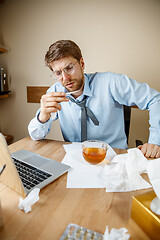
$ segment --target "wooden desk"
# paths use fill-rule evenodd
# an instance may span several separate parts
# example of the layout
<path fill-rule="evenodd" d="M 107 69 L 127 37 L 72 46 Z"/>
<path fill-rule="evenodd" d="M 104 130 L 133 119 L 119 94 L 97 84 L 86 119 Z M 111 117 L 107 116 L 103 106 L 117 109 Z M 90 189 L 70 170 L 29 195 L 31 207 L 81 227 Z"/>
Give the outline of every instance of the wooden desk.
<path fill-rule="evenodd" d="M 61 235 L 69 223 L 75 223 L 87 228 L 94 230 L 103 234 L 107 225 L 109 225 L 109 229 L 114 227 L 115 228 L 126 227 L 131 235 L 131 239 L 139 240 L 140 239 L 146 240 L 150 239 L 146 235 L 130 217 L 131 206 L 132 202 L 132 195 L 144 192 L 146 190 L 127 193 L 106 193 L 104 189 L 67 189 L 66 186 L 67 174 L 65 174 L 49 185 L 40 191 L 40 199 L 36 204 L 32 206 L 32 210 L 30 213 L 26 214 L 18 208 L 19 199 L 19 195 L 2 184 L 0 184 L 0 197 L 3 220 L 4 224 L 0 231 L 0 239 L 3 240 L 52 240 L 58 240 Z M 55 141 L 51 140 L 33 141 L 28 137 L 8 146 L 11 152 L 21 149 L 26 149 L 37 153 L 41 155 L 61 162 L 65 154 L 63 147 L 64 142 Z M 123 153 L 123 150 L 115 150 L 119 153 Z"/>

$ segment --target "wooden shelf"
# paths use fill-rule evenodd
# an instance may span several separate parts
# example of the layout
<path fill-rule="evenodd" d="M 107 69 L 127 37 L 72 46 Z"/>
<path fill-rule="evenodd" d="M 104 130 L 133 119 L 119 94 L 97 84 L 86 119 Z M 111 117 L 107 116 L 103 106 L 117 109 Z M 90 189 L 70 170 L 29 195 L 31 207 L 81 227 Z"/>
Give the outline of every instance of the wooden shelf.
<path fill-rule="evenodd" d="M 5 95 L 0 95 L 0 99 L 7 98 L 10 96 L 7 94 L 3 94 Z"/>
<path fill-rule="evenodd" d="M 0 47 L 0 53 L 8 52 L 7 51 L 7 49 Z"/>

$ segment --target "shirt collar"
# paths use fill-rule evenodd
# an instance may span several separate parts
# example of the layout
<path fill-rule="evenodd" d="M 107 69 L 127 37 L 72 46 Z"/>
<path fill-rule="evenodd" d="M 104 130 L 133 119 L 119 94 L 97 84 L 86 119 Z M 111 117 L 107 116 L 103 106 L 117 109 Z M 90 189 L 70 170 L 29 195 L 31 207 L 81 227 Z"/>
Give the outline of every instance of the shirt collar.
<path fill-rule="evenodd" d="M 77 97 L 75 101 L 82 101 L 84 98 L 84 96 L 88 96 L 92 97 L 92 93 L 90 89 L 89 82 L 89 78 L 87 74 L 84 74 L 85 78 L 84 87 L 83 92 L 82 96 L 81 94 L 78 98 Z M 71 95 L 70 96 L 71 98 L 75 98 Z"/>
<path fill-rule="evenodd" d="M 85 81 L 84 86 L 83 95 L 90 96 L 92 96 L 92 93 L 90 89 L 89 83 L 89 79 L 86 73 L 85 75 Z"/>
<path fill-rule="evenodd" d="M 77 98 L 76 97 L 76 101 L 82 101 L 83 100 L 85 96 L 90 96 L 91 98 L 92 94 L 92 93 L 90 89 L 89 82 L 89 76 L 88 78 L 87 74 L 83 75 L 85 76 L 85 80 L 84 85 L 83 94 L 81 95 Z"/>

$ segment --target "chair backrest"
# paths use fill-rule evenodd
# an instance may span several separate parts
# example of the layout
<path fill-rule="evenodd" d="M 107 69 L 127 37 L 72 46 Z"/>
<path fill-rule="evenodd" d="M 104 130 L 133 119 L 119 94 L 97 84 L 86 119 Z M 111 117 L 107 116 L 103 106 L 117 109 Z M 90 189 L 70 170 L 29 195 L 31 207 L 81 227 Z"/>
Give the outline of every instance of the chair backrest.
<path fill-rule="evenodd" d="M 124 115 L 125 130 L 125 133 L 127 138 L 127 142 L 128 144 L 129 134 L 130 125 L 131 115 L 131 107 L 129 106 L 123 105 Z"/>
<path fill-rule="evenodd" d="M 131 117 L 131 109 L 134 108 L 138 108 L 136 105 L 130 106 L 123 105 L 124 115 L 125 131 L 125 133 L 127 138 L 127 142 L 128 144 L 129 136 L 130 125 Z M 136 140 L 136 146 L 143 144 L 141 140 Z"/>
<path fill-rule="evenodd" d="M 45 94 L 49 87 L 50 86 L 27 86 L 27 103 L 40 103 L 41 96 Z"/>

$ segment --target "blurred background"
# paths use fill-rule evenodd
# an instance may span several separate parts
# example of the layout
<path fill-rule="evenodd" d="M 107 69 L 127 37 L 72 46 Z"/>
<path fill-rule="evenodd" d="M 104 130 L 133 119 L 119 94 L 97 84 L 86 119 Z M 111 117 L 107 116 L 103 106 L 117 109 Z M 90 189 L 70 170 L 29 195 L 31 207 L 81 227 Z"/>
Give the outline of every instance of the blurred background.
<path fill-rule="evenodd" d="M 11 91 L 8 98 L 4 99 L 0 99 L 0 131 L 13 135 L 15 141 L 28 136 L 28 123 L 34 116 L 40 104 L 27 103 L 27 95 L 26 86 L 49 86 L 54 83 L 50 71 L 44 64 L 44 56 L 50 45 L 54 42 L 61 39 L 70 39 L 76 42 L 80 46 L 85 62 L 85 71 L 88 73 L 92 72 L 107 71 L 126 74 L 129 77 L 141 82 L 146 82 L 152 87 L 160 91 L 160 0 L 120 0 L 52 0 L 0 0 L 0 45 L 4 46 L 9 50 L 5 53 L 0 53 L 0 63 L 4 68 L 7 74 L 9 87 Z M 148 111 L 142 111 L 138 109 L 132 109 L 129 147 L 135 147 L 135 139 L 140 139 L 146 143 L 148 139 Z M 51 131 L 47 138 L 62 140 L 62 136 L 60 130 L 58 120 Z"/>

